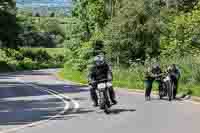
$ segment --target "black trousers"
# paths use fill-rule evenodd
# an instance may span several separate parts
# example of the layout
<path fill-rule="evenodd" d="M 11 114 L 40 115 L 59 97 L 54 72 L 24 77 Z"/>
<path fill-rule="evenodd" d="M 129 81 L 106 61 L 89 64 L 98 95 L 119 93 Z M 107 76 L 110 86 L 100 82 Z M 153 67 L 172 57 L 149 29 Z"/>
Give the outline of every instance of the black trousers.
<path fill-rule="evenodd" d="M 97 86 L 95 85 L 91 85 L 90 88 L 90 94 L 91 98 L 94 103 L 98 103 L 98 98 L 96 90 Z M 113 88 L 114 87 L 109 87 L 111 88 L 108 88 L 109 93 L 109 97 L 112 103 L 113 102 L 114 102 L 116 97 L 115 92 Z"/>
<path fill-rule="evenodd" d="M 148 79 L 150 80 L 145 80 L 145 97 L 147 97 L 151 95 L 152 87 L 154 81 L 156 81 L 158 83 L 159 87 L 159 92 L 161 89 L 161 81 L 153 79 Z"/>
<path fill-rule="evenodd" d="M 174 98 L 175 98 L 177 94 L 178 84 L 178 79 L 176 77 L 172 76 L 171 76 L 173 84 L 174 82 L 174 87 L 173 94 Z"/>

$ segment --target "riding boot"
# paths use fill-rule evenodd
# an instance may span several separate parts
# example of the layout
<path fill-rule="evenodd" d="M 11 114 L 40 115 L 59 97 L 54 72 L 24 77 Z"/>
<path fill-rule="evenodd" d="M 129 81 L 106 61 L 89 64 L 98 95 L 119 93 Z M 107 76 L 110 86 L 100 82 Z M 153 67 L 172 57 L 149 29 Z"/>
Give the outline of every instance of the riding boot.
<path fill-rule="evenodd" d="M 98 98 L 95 88 L 91 87 L 93 88 L 90 88 L 90 91 L 91 99 L 93 102 L 94 103 L 93 106 L 98 106 Z"/>
<path fill-rule="evenodd" d="M 145 89 L 146 87 L 145 92 L 145 100 L 150 100 L 151 91 L 152 87 L 153 80 L 145 80 Z"/>
<path fill-rule="evenodd" d="M 177 90 L 178 86 L 178 81 L 176 80 L 174 80 L 174 86 L 173 95 L 173 99 L 176 99 Z"/>
<path fill-rule="evenodd" d="M 110 87 L 109 90 L 109 96 L 112 103 L 113 104 L 117 104 L 116 97 L 113 87 Z"/>

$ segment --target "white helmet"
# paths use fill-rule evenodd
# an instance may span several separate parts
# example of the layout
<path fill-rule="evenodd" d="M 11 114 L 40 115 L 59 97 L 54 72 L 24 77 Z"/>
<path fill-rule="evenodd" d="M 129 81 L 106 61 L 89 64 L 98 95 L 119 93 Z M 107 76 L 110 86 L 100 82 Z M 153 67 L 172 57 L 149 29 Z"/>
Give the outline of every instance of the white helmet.
<path fill-rule="evenodd" d="M 105 63 L 105 60 L 103 55 L 97 55 L 96 57 L 95 55 L 94 61 L 97 66 L 99 66 Z"/>

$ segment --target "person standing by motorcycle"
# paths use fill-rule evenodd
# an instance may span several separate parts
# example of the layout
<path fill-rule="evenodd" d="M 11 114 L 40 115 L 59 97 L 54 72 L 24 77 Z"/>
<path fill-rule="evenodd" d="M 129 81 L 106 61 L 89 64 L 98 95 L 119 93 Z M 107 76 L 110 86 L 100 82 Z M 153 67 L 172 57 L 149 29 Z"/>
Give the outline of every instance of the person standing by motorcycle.
<path fill-rule="evenodd" d="M 96 106 L 98 106 L 98 98 L 96 90 L 97 86 L 97 83 L 102 80 L 107 79 L 108 81 L 112 81 L 113 77 L 111 68 L 105 60 L 105 55 L 100 49 L 99 52 L 95 51 L 96 57 L 95 55 L 94 60 L 91 67 L 90 66 L 88 77 L 88 81 L 90 88 L 90 92 L 91 98 L 94 103 L 93 105 Z M 113 87 L 110 87 L 109 90 L 109 94 L 110 100 L 112 103 L 113 104 L 117 104 L 117 101 L 115 99 L 115 93 Z M 96 43 L 102 45 L 102 42 L 98 42 Z"/>
<path fill-rule="evenodd" d="M 150 99 L 151 92 L 153 83 L 155 80 L 158 82 L 159 86 L 159 91 L 161 87 L 160 81 L 155 78 L 159 77 L 162 72 L 161 67 L 160 68 L 159 64 L 154 64 L 153 66 L 149 67 L 148 68 L 146 72 L 145 73 L 145 100 L 149 101 Z"/>
<path fill-rule="evenodd" d="M 174 83 L 173 98 L 174 99 L 176 99 L 176 97 L 178 86 L 178 82 L 180 78 L 180 69 L 174 64 L 173 64 L 169 66 L 167 70 L 170 74 L 170 76 L 172 80 L 173 84 Z"/>

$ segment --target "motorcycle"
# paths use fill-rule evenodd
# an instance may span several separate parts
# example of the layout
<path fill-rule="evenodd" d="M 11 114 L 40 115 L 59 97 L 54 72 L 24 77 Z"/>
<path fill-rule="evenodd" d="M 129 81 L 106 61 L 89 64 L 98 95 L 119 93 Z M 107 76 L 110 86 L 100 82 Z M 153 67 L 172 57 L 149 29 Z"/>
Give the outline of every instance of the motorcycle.
<path fill-rule="evenodd" d="M 161 99 L 166 96 L 168 96 L 168 100 L 171 101 L 173 97 L 173 93 L 174 85 L 172 81 L 170 73 L 166 72 L 168 73 L 165 73 L 158 78 L 160 79 L 158 79 L 161 83 L 161 85 L 159 87 L 159 95 L 160 99 Z"/>
<path fill-rule="evenodd" d="M 111 106 L 109 99 L 108 95 L 109 97 L 109 93 L 108 90 L 111 86 L 112 88 L 112 82 L 110 82 L 106 80 L 102 80 L 98 82 L 97 85 L 97 91 L 99 102 L 98 101 L 100 108 L 100 109 L 104 110 L 105 113 L 108 114 L 110 113 L 109 109 Z"/>

